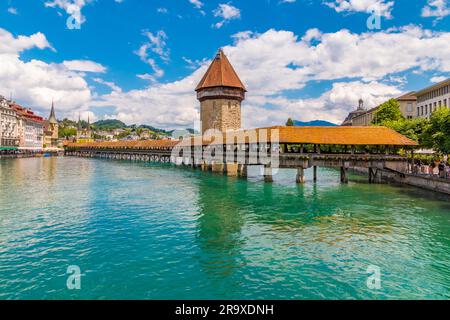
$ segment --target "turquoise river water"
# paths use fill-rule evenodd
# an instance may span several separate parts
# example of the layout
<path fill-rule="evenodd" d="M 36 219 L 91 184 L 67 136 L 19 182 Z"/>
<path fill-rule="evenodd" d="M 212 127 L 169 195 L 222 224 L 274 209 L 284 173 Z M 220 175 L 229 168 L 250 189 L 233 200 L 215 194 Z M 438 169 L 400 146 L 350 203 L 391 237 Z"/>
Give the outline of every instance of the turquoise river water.
<path fill-rule="evenodd" d="M 32 158 L 0 161 L 0 299 L 408 299 L 450 299 L 450 198 L 417 189 L 385 185 L 368 185 L 365 177 L 352 176 L 349 185 L 340 185 L 338 170 L 319 169 L 319 182 L 313 185 L 309 171 L 305 186 L 295 185 L 295 171 L 283 170 L 276 176 L 274 184 L 266 184 L 256 178 L 246 180 L 183 168 L 152 164 L 77 158 Z M 68 278 L 67 267 L 77 265 L 81 271 L 80 290 L 69 290 L 66 284 Z M 380 286 L 373 288 L 366 283 L 374 267 L 379 271 Z"/>

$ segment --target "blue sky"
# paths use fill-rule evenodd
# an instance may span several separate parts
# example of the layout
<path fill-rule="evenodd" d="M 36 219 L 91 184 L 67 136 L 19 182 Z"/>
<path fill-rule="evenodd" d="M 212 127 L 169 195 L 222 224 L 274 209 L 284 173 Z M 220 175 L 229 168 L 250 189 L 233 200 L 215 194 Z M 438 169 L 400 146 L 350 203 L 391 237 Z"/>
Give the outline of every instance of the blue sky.
<path fill-rule="evenodd" d="M 193 89 L 218 48 L 222 46 L 250 91 L 243 105 L 244 127 L 252 127 L 284 123 L 289 116 L 299 120 L 325 119 L 338 123 L 355 107 L 360 96 L 364 99 L 367 107 L 372 107 L 386 99 L 407 91 L 416 90 L 448 77 L 450 73 L 450 5 L 448 0 L 263 0 L 257 1 L 167 0 L 1 0 L 0 9 L 0 94 L 13 96 L 16 101 L 45 115 L 53 98 L 59 117 L 78 118 L 78 113 L 95 119 L 118 118 L 128 123 L 144 123 L 166 128 L 191 127 L 198 117 L 198 104 Z M 375 9 L 381 21 L 380 28 L 369 29 L 367 21 Z M 75 28 L 69 28 L 67 21 L 74 23 Z"/>

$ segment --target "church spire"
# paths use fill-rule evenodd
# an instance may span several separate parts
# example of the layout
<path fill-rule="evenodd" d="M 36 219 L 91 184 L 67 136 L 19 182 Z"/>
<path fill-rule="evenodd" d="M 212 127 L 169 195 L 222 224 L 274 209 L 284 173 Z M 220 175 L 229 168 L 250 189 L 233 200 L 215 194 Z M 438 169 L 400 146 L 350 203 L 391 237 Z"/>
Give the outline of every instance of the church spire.
<path fill-rule="evenodd" d="M 49 122 L 49 123 L 53 124 L 57 124 L 58 122 L 56 116 L 55 117 L 54 102 L 52 98 L 52 103 L 50 115 L 48 120 Z"/>
<path fill-rule="evenodd" d="M 81 116 L 79 112 L 78 128 L 78 130 L 80 133 L 82 129 L 81 120 Z"/>

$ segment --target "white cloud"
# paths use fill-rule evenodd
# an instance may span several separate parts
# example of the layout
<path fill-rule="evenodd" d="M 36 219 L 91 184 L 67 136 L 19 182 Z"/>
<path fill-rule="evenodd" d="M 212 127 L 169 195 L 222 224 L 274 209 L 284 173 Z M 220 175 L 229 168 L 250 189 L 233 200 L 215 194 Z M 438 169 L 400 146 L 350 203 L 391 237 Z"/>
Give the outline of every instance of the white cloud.
<path fill-rule="evenodd" d="M 44 49 L 48 48 L 54 51 L 54 49 L 51 45 L 47 40 L 44 34 L 38 32 L 30 36 L 21 36 L 15 37 L 9 32 L 4 29 L 0 29 L 0 54 L 5 53 L 9 53 L 16 54 L 28 49 L 36 47 L 40 49 Z"/>
<path fill-rule="evenodd" d="M 159 13 L 166 14 L 169 12 L 167 8 L 163 7 L 159 7 L 161 8 L 157 8 L 157 12 Z"/>
<path fill-rule="evenodd" d="M 108 87 L 113 91 L 116 92 L 122 92 L 122 89 L 113 82 L 106 81 L 100 78 L 95 78 L 92 80 L 100 84 L 104 85 Z"/>
<path fill-rule="evenodd" d="M 332 33 L 324 33 L 316 29 L 309 30 L 301 38 L 290 31 L 269 30 L 261 34 L 254 34 L 250 32 L 241 32 L 233 38 L 235 43 L 224 48 L 227 55 L 248 89 L 247 99 L 243 105 L 243 122 L 246 127 L 252 127 L 284 123 L 289 116 L 300 120 L 327 119 L 337 123 L 343 120 L 348 112 L 356 107 L 358 99 L 362 96 L 367 107 L 372 107 L 389 98 L 401 94 L 402 78 L 397 74 L 410 70 L 438 70 L 442 72 L 450 72 L 450 33 L 425 30 L 418 27 L 409 26 L 404 28 L 358 34 L 343 30 Z M 202 65 L 189 76 L 179 81 L 163 84 L 156 82 L 149 87 L 141 90 L 133 90 L 119 95 L 114 93 L 103 96 L 95 102 L 96 105 L 115 106 L 117 110 L 116 116 L 127 123 L 147 123 L 166 128 L 181 127 L 192 127 L 197 117 L 199 103 L 196 99 L 194 89 L 207 67 Z M 332 81 L 332 88 L 319 97 L 291 99 L 286 98 L 286 90 L 298 90 L 317 81 Z"/>
<path fill-rule="evenodd" d="M 87 104 L 92 98 L 88 85 L 82 76 L 77 73 L 70 70 L 62 64 L 48 63 L 35 59 L 25 62 L 20 59 L 20 53 L 25 50 L 34 48 L 54 50 L 46 38 L 45 35 L 39 32 L 29 36 L 22 35 L 15 37 L 7 31 L 0 28 L 0 94 L 8 96 L 12 94 L 14 99 L 24 103 L 26 107 L 31 107 L 46 114 L 53 98 L 58 108 L 59 116 L 67 115 L 71 115 L 73 111 L 82 108 L 87 108 Z"/>
<path fill-rule="evenodd" d="M 392 18 L 392 12 L 394 1 L 382 0 L 334 0 L 324 2 L 328 7 L 335 9 L 336 12 L 369 12 L 374 11 L 387 18 Z"/>
<path fill-rule="evenodd" d="M 170 60 L 170 51 L 167 47 L 166 41 L 168 38 L 164 31 L 160 30 L 154 34 L 154 33 L 147 31 L 143 32 L 143 35 L 147 37 L 149 41 L 144 44 L 134 53 L 139 56 L 141 60 L 149 65 L 152 69 L 154 73 L 151 77 L 148 73 L 144 78 L 154 81 L 164 75 L 164 71 L 160 68 L 155 59 L 151 58 L 149 53 L 152 52 L 158 55 L 161 60 L 165 63 L 168 63 Z"/>
<path fill-rule="evenodd" d="M 360 81 L 342 82 L 333 83 L 332 88 L 316 98 L 300 99 L 288 99 L 282 96 L 272 97 L 258 97 L 258 99 L 250 98 L 243 108 L 244 122 L 244 126 L 248 128 L 259 127 L 262 125 L 277 125 L 284 124 L 288 118 L 299 119 L 303 121 L 308 121 L 320 119 L 329 121 L 338 124 L 342 122 L 349 112 L 355 109 L 360 98 L 364 100 L 366 106 L 371 107 L 375 106 L 387 100 L 392 97 L 400 95 L 401 91 L 396 87 L 383 84 L 376 82 L 365 83 Z M 265 104 L 270 104 L 272 108 L 266 108 Z"/>
<path fill-rule="evenodd" d="M 11 7 L 10 6 L 7 10 L 10 14 L 17 15 L 18 13 L 18 12 L 17 8 Z"/>
<path fill-rule="evenodd" d="M 442 19 L 447 16 L 450 15 L 450 6 L 448 0 L 428 0 L 427 4 L 422 10 L 422 17 L 434 17 L 438 20 Z"/>
<path fill-rule="evenodd" d="M 62 63 L 68 70 L 86 72 L 101 73 L 105 73 L 107 68 L 100 64 L 93 61 L 85 60 L 72 60 L 70 61 L 63 61 L 63 63 Z"/>
<path fill-rule="evenodd" d="M 430 82 L 437 83 L 447 80 L 448 78 L 444 76 L 435 76 L 437 77 L 433 77 L 429 80 L 432 81 Z"/>
<path fill-rule="evenodd" d="M 190 3 L 194 5 L 195 8 L 200 9 L 202 8 L 204 4 L 199 0 L 189 0 Z"/>
<path fill-rule="evenodd" d="M 241 14 L 240 9 L 231 5 L 230 3 L 226 4 L 219 4 L 219 5 L 213 12 L 215 17 L 219 17 L 223 19 L 215 24 L 214 23 L 214 27 L 218 29 L 220 28 L 226 23 L 231 20 L 239 19 L 241 18 Z"/>
<path fill-rule="evenodd" d="M 441 74 L 450 73 L 450 33 L 426 30 L 414 26 L 358 34 L 345 30 L 329 33 L 316 29 L 309 30 L 300 36 L 289 31 L 271 30 L 258 34 L 247 31 L 241 32 L 233 37 L 234 43 L 223 48 L 249 91 L 243 106 L 243 122 L 246 128 L 284 123 L 289 116 L 301 120 L 324 119 L 338 123 L 354 108 L 359 98 L 363 98 L 367 107 L 371 107 L 391 97 L 401 94 L 402 76 L 405 72 L 424 71 L 437 71 Z M 52 49 L 44 34 L 39 33 L 29 36 L 14 36 L 0 28 L 0 93 L 8 96 L 11 91 L 17 99 L 21 99 L 30 106 L 47 107 L 54 97 L 60 114 L 72 116 L 80 110 L 85 113 L 92 107 L 114 107 L 116 111 L 108 117 L 116 117 L 128 123 L 146 123 L 165 128 L 192 127 L 194 120 L 198 120 L 198 105 L 194 89 L 209 64 L 203 63 L 190 75 L 178 81 L 163 83 L 156 81 L 163 73 L 148 54 L 166 52 L 160 40 L 149 41 L 148 46 L 137 52 L 145 62 L 152 66 L 154 74 L 139 74 L 140 78 L 152 81 L 146 88 L 122 92 L 118 86 L 109 81 L 97 78 L 95 82 L 111 87 L 112 93 L 94 97 L 81 72 L 70 70 L 65 63 L 51 64 L 36 60 L 25 62 L 20 59 L 20 51 L 33 48 Z M 291 97 L 301 93 L 300 89 L 309 85 L 313 86 L 316 81 L 330 81 L 330 90 L 317 97 Z M 286 91 L 292 91 L 293 95 L 287 95 Z M 158 39 L 157 35 L 153 34 L 153 39 Z M 150 43 L 160 44 L 151 47 Z"/>

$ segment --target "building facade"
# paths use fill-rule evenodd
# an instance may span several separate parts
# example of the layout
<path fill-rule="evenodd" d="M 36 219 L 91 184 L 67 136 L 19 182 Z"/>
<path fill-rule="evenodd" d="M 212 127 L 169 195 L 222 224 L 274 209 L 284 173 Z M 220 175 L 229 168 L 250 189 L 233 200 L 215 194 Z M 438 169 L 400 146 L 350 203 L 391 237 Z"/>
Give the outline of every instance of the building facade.
<path fill-rule="evenodd" d="M 425 118 L 429 118 L 434 111 L 442 107 L 448 108 L 450 105 L 450 79 L 447 80 L 426 88 L 416 93 L 417 99 L 417 106 L 415 112 L 415 117 Z"/>
<path fill-rule="evenodd" d="M 375 120 L 377 109 L 378 111 L 379 106 L 366 110 L 363 106 L 363 101 L 360 99 L 358 108 L 350 113 L 341 125 L 348 126 L 367 126 L 371 124 L 373 120 Z M 400 106 L 400 110 L 402 114 L 406 119 L 410 119 L 415 118 L 415 113 L 417 102 L 417 98 L 414 92 L 411 92 L 396 98 Z"/>
<path fill-rule="evenodd" d="M 18 119 L 17 112 L 10 105 L 9 101 L 2 96 L 0 96 L 0 147 L 19 147 L 19 138 Z"/>
<path fill-rule="evenodd" d="M 17 115 L 17 122 L 19 141 L 19 149 L 29 151 L 40 151 L 43 149 L 44 135 L 44 125 L 45 119 L 35 114 L 30 110 L 23 107 L 15 103 L 11 103 L 11 107 L 16 111 Z"/>
<path fill-rule="evenodd" d="M 202 134 L 211 129 L 219 130 L 222 132 L 233 130 L 237 130 L 241 128 L 241 104 L 245 97 L 246 89 L 229 61 L 223 51 L 220 49 L 196 89 L 198 99 L 200 103 L 201 130 Z"/>

